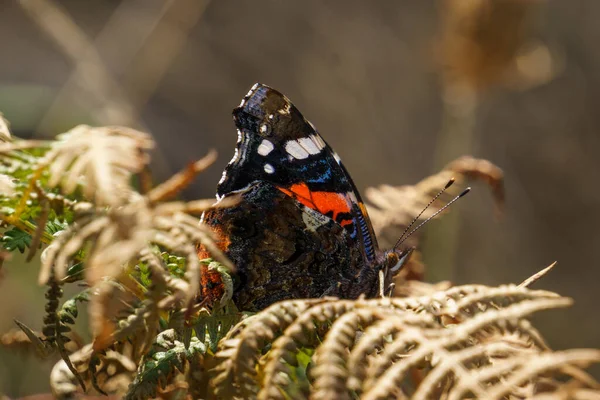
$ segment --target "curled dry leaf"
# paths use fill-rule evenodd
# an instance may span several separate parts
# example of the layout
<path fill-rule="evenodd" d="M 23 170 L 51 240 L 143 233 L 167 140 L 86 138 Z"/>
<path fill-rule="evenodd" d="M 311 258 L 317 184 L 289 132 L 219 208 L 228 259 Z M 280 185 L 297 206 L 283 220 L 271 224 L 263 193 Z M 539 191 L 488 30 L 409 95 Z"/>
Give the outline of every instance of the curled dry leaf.
<path fill-rule="evenodd" d="M 50 151 L 40 161 L 39 167 L 48 167 L 50 173 L 49 186 L 54 187 L 60 185 L 63 191 L 68 194 L 73 192 L 78 186 L 82 187 L 86 198 L 91 199 L 100 206 L 115 206 L 120 205 L 128 201 L 133 190 L 130 184 L 130 180 L 132 175 L 141 171 L 149 162 L 148 151 L 154 146 L 154 142 L 148 134 L 125 127 L 92 127 L 85 125 L 79 125 L 71 130 L 58 136 Z"/>
<path fill-rule="evenodd" d="M 128 356 L 130 344 L 124 343 L 112 349 L 108 350 L 102 353 L 95 353 L 90 343 L 70 356 L 71 361 L 80 375 L 84 378 L 87 386 L 92 387 L 101 385 L 109 393 L 125 393 L 132 379 L 132 375 L 136 368 L 136 364 Z M 53 368 L 50 375 L 50 387 L 55 398 L 62 399 L 73 398 L 79 395 L 77 383 L 73 374 L 61 359 Z"/>

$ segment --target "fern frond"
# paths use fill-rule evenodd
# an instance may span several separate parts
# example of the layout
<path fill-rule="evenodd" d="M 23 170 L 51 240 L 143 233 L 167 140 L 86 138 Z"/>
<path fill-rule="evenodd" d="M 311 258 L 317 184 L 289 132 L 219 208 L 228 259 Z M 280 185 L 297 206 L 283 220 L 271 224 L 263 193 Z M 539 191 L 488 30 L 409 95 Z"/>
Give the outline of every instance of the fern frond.
<path fill-rule="evenodd" d="M 71 363 L 75 366 L 77 372 L 85 381 L 89 385 L 95 388 L 101 393 L 124 393 L 131 382 L 136 368 L 136 363 L 127 356 L 128 351 L 126 345 L 113 349 L 108 349 L 102 353 L 95 353 L 90 343 L 70 356 Z M 50 385 L 53 395 L 59 399 L 72 399 L 78 394 L 76 380 L 71 370 L 66 366 L 65 361 L 61 359 L 53 368 L 50 375 Z"/>
<path fill-rule="evenodd" d="M 267 308 L 257 315 L 248 317 L 236 325 L 221 342 L 219 350 L 216 356 L 218 360 L 211 383 L 216 395 L 228 398 L 240 396 L 245 397 L 255 396 L 258 389 L 256 367 L 259 358 L 265 346 L 269 343 L 292 323 L 299 315 L 310 307 L 323 301 L 318 299 L 310 300 L 292 300 L 274 304 Z"/>
<path fill-rule="evenodd" d="M 216 159 L 217 155 L 216 151 L 212 150 L 204 157 L 196 162 L 190 164 L 182 171 L 176 174 L 150 191 L 147 196 L 152 203 L 172 198 L 184 188 L 190 184 L 197 175 L 213 164 Z"/>
<path fill-rule="evenodd" d="M 541 376 L 550 371 L 565 372 L 561 369 L 566 366 L 587 366 L 591 364 L 600 362 L 600 351 L 588 349 L 583 350 L 578 349 L 565 351 L 536 354 L 533 358 L 530 354 L 519 354 L 518 357 L 496 362 L 461 378 L 449 394 L 448 400 L 457 400 L 463 398 L 464 393 L 472 392 L 475 385 L 481 385 L 487 382 L 495 382 L 486 390 L 485 395 L 490 398 L 501 398 L 513 392 L 517 388 L 531 380 Z M 500 381 L 496 379 L 500 376 L 506 377 Z M 594 389 L 598 390 L 600 386 L 596 384 Z"/>
<path fill-rule="evenodd" d="M 240 322 L 222 342 L 217 355 L 217 367 L 210 382 L 219 397 L 270 398 L 360 399 L 407 398 L 436 398 L 459 387 L 462 391 L 459 397 L 468 394 L 480 398 L 491 398 L 488 391 L 493 390 L 505 395 L 530 391 L 529 383 L 546 379 L 543 374 L 551 363 L 543 363 L 524 378 L 506 386 L 498 386 L 506 374 L 501 369 L 487 377 L 488 369 L 515 360 L 507 371 L 525 366 L 528 360 L 541 354 L 553 354 L 526 319 L 532 312 L 571 305 L 571 300 L 546 291 L 535 291 L 513 285 L 491 288 L 480 285 L 468 285 L 417 298 L 392 298 L 347 300 L 321 299 L 310 301 L 284 301 Z M 595 388 L 597 384 L 578 368 L 588 363 L 597 361 L 597 354 L 592 352 L 564 358 L 564 363 L 554 369 L 584 387 Z M 558 380 L 551 380 L 558 391 L 562 385 Z"/>
<path fill-rule="evenodd" d="M 502 208 L 504 197 L 503 174 L 501 169 L 488 161 L 465 156 L 451 162 L 440 172 L 424 179 L 417 184 L 394 187 L 389 185 L 368 188 L 365 192 L 370 217 L 377 236 L 382 247 L 392 247 L 404 229 L 423 209 L 430 201 L 433 195 L 446 185 L 450 178 L 455 178 L 457 183 L 427 209 L 420 217 L 420 221 L 429 218 L 444 205 L 450 197 L 458 193 L 455 189 L 468 180 L 479 180 L 488 184 L 492 189 L 498 213 Z M 416 245 L 416 238 L 411 238 L 410 245 Z"/>
<path fill-rule="evenodd" d="M 357 338 L 357 334 L 375 321 L 379 321 L 387 315 L 385 313 L 377 312 L 371 308 L 364 308 L 351 311 L 345 314 L 334 323 L 313 357 L 314 366 L 311 372 L 315 378 L 312 399 L 329 399 L 333 398 L 344 399 L 350 399 L 350 394 L 348 390 L 348 361 L 349 351 L 353 346 Z"/>
<path fill-rule="evenodd" d="M 154 146 L 154 142 L 149 135 L 129 128 L 121 127 L 92 127 L 85 125 L 80 125 L 67 132 L 58 136 L 51 149 L 40 161 L 38 168 L 49 168 L 50 178 L 47 185 L 54 187 L 60 185 L 64 193 L 71 194 L 77 187 L 81 186 L 87 199 L 92 199 L 98 206 L 117 206 L 126 203 L 130 198 L 132 191 L 130 180 L 132 175 L 141 171 L 149 163 L 148 151 Z"/>
<path fill-rule="evenodd" d="M 411 368 L 415 368 L 428 358 L 441 359 L 435 355 L 438 349 L 445 353 L 448 347 L 459 345 L 465 346 L 465 342 L 476 333 L 490 325 L 509 320 L 522 318 L 534 312 L 551 308 L 570 306 L 571 300 L 563 298 L 556 299 L 536 299 L 512 305 L 500 310 L 492 310 L 478 315 L 454 327 L 449 333 L 438 338 L 422 335 L 412 335 L 411 340 L 415 340 L 418 346 L 409 356 L 393 363 L 399 351 L 398 347 L 405 348 L 404 344 L 396 342 L 386 348 L 381 361 L 369 369 L 365 381 L 363 399 L 384 399 L 396 391 Z"/>
<path fill-rule="evenodd" d="M 170 329 L 160 333 L 157 338 L 153 349 L 143 361 L 135 379 L 130 386 L 125 399 L 138 400 L 143 400 L 156 397 L 159 388 L 164 388 L 173 377 L 173 375 L 183 371 L 185 366 L 191 359 L 202 356 L 206 351 L 206 347 L 196 338 L 192 338 L 189 347 L 186 348 L 182 342 L 178 340 L 174 329 Z"/>
<path fill-rule="evenodd" d="M 273 342 L 272 347 L 266 357 L 264 371 L 264 376 L 258 396 L 259 399 L 279 398 L 283 395 L 280 387 L 288 386 L 289 381 L 290 366 L 294 366 L 296 359 L 296 353 L 303 347 L 313 347 L 319 339 L 319 329 L 326 329 L 325 324 L 331 323 L 344 314 L 355 308 L 355 302 L 350 300 L 337 300 L 315 305 L 299 316 L 290 326 L 286 328 L 282 335 Z"/>

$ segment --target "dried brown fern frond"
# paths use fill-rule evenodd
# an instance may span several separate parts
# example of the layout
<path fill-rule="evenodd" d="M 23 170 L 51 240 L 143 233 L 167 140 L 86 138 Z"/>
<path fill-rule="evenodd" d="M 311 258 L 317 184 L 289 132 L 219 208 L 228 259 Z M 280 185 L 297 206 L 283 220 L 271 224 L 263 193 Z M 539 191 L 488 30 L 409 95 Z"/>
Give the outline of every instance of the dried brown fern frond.
<path fill-rule="evenodd" d="M 197 267 L 191 268 L 198 263 L 195 247 L 195 243 L 203 243 L 219 261 L 232 268 L 231 264 L 213 243 L 211 231 L 201 224 L 199 219 L 180 211 L 193 206 L 196 213 L 202 211 L 202 205 L 195 202 L 190 206 L 180 202 L 151 205 L 145 197 L 135 195 L 128 204 L 119 207 L 104 209 L 95 209 L 90 205 L 80 204 L 78 208 L 87 208 L 87 212 L 82 212 L 71 226 L 66 230 L 61 232 L 46 250 L 42 260 L 42 268 L 39 279 L 42 284 L 46 282 L 51 269 L 55 267 L 57 279 L 64 279 L 70 262 L 83 249 L 87 249 L 86 275 L 88 282 L 93 285 L 103 277 L 114 277 L 129 261 L 138 257 L 141 252 L 155 244 L 188 257 L 191 267 L 189 281 L 198 275 Z M 212 206 L 208 202 L 204 202 L 204 210 Z M 224 202 L 218 206 L 229 206 L 231 202 Z"/>
<path fill-rule="evenodd" d="M 464 156 L 453 161 L 444 167 L 442 171 L 426 178 L 414 185 L 406 185 L 395 187 L 388 185 L 383 185 L 366 189 L 365 196 L 368 202 L 369 213 L 375 232 L 382 247 L 392 247 L 406 227 L 424 208 L 438 191 L 444 187 L 451 178 L 456 178 L 456 184 L 449 188 L 446 193 L 437 200 L 420 216 L 419 221 L 427 219 L 447 203 L 448 199 L 461 192 L 460 186 L 468 181 L 482 181 L 488 184 L 492 190 L 495 201 L 497 213 L 501 211 L 504 201 L 503 173 L 501 169 L 488 161 L 468 156 Z M 411 237 L 409 245 L 416 245 L 416 238 Z"/>
<path fill-rule="evenodd" d="M 99 350 L 127 335 L 116 327 L 108 316 L 108 311 L 113 308 L 105 303 L 113 297 L 112 292 L 113 288 L 106 279 L 121 281 L 129 277 L 130 264 L 151 253 L 156 246 L 175 254 L 185 257 L 186 261 L 184 279 L 168 276 L 164 265 L 150 264 L 158 283 L 162 280 L 164 284 L 162 289 L 152 290 L 150 295 L 157 294 L 148 309 L 139 310 L 138 320 L 145 323 L 149 317 L 157 323 L 158 309 L 167 309 L 174 306 L 184 307 L 197 293 L 200 280 L 200 263 L 197 256 L 195 244 L 201 242 L 209 249 L 213 234 L 195 217 L 178 211 L 179 206 L 172 207 L 167 203 L 153 208 L 142 196 L 137 200 L 121 207 L 98 210 L 91 214 L 83 214 L 66 230 L 58 234 L 55 240 L 44 252 L 40 279 L 43 283 L 52 271 L 56 272 L 57 279 L 62 280 L 67 276 L 67 269 L 83 250 L 87 252 L 84 271 L 88 284 L 95 286 L 94 295 L 90 298 L 91 322 L 96 339 L 94 349 Z M 219 256 L 220 252 L 214 251 L 215 258 Z M 147 340 L 141 342 L 148 343 L 147 333 L 143 333 Z M 223 255 L 220 260 L 229 263 Z M 152 327 L 145 331 L 155 333 Z"/>
<path fill-rule="evenodd" d="M 478 285 L 470 285 L 453 288 L 423 297 L 341 300 L 328 298 L 315 300 L 296 300 L 277 303 L 260 313 L 241 322 L 221 344 L 217 357 L 218 363 L 211 382 L 217 395 L 222 398 L 232 397 L 341 399 L 438 398 L 443 395 L 458 398 L 472 396 L 483 398 L 527 393 L 526 398 L 546 392 L 558 392 L 572 384 L 579 390 L 598 391 L 598 384 L 579 369 L 593 362 L 600 362 L 600 353 L 591 349 L 552 353 L 526 318 L 537 311 L 571 305 L 571 300 L 546 291 L 532 290 L 512 285 L 495 288 Z M 540 362 L 532 366 L 531 359 L 539 357 Z"/>
<path fill-rule="evenodd" d="M 258 379 L 256 365 L 266 346 L 273 342 L 276 337 L 305 311 L 309 308 L 328 300 L 312 299 L 293 300 L 277 303 L 269 307 L 258 314 L 247 318 L 234 327 L 220 343 L 217 355 L 218 362 L 212 382 L 216 394 L 221 397 L 230 398 L 236 396 L 242 396 L 246 397 L 255 396 L 258 389 L 256 383 Z M 249 325 L 253 329 L 248 329 Z"/>
<path fill-rule="evenodd" d="M 130 180 L 133 174 L 138 173 L 149 163 L 148 151 L 154 146 L 154 142 L 148 134 L 130 128 L 120 127 L 92 127 L 85 125 L 79 125 L 71 130 L 58 136 L 51 149 L 40 161 L 39 168 L 49 167 L 50 176 L 48 184 L 51 188 L 60 185 L 64 193 L 69 194 L 81 186 L 87 199 L 91 199 L 100 206 L 115 206 L 123 204 L 130 200 L 132 189 Z"/>

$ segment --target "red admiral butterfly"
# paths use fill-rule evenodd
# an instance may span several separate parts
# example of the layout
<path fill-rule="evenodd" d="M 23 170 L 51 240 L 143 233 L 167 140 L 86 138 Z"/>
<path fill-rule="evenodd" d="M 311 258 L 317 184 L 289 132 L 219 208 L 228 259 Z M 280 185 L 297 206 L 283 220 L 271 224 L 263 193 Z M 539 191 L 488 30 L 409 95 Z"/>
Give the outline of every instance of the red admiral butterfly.
<path fill-rule="evenodd" d="M 362 294 L 371 297 L 379 294 L 381 284 L 387 285 L 408 257 L 409 251 L 380 251 L 366 209 L 350 176 L 337 155 L 286 96 L 267 86 L 256 83 L 233 112 L 234 121 L 238 129 L 238 140 L 234 156 L 225 169 L 217 188 L 217 200 L 238 192 L 242 199 L 235 207 L 210 210 L 204 214 L 203 221 L 216 232 L 218 245 L 237 267 L 233 299 L 239 310 L 257 311 L 279 300 L 295 298 L 313 298 L 328 295 L 354 299 Z M 204 268 L 202 282 L 202 297 L 210 303 L 218 300 L 223 293 L 218 273 Z M 200 248 L 200 257 L 208 256 L 205 250 Z M 384 282 L 380 282 L 380 271 L 383 272 Z"/>

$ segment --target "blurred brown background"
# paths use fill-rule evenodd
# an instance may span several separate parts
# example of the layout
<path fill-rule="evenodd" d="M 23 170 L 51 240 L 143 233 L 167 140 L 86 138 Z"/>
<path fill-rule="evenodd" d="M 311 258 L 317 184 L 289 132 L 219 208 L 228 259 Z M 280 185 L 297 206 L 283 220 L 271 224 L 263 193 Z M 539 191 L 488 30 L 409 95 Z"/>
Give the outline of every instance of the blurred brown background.
<path fill-rule="evenodd" d="M 358 1 L 194 0 L 68 0 L 5 0 L 0 2 L 0 107 L 18 137 L 50 137 L 79 123 L 132 125 L 151 132 L 157 140 L 155 170 L 161 180 L 215 147 L 220 153 L 219 161 L 184 194 L 189 198 L 212 197 L 223 167 L 232 156 L 236 135 L 229 113 L 254 82 L 266 83 L 288 95 L 342 157 L 360 190 L 384 183 L 396 185 L 414 183 L 462 153 L 489 159 L 505 171 L 507 202 L 503 220 L 494 220 L 490 192 L 481 184 L 445 218 L 426 227 L 425 255 L 430 279 L 494 285 L 520 281 L 557 259 L 558 267 L 535 286 L 574 297 L 574 307 L 541 315 L 535 321 L 553 348 L 600 347 L 598 242 L 600 215 L 600 113 L 595 109 L 600 99 L 600 2 L 593 0 L 520 0 Z M 15 260 L 5 265 L 0 290 L 0 333 L 11 329 L 13 317 L 39 329 L 43 312 L 43 289 L 36 286 L 37 266 Z M 0 350 L 0 393 L 17 396 L 46 391 L 50 364 Z"/>

